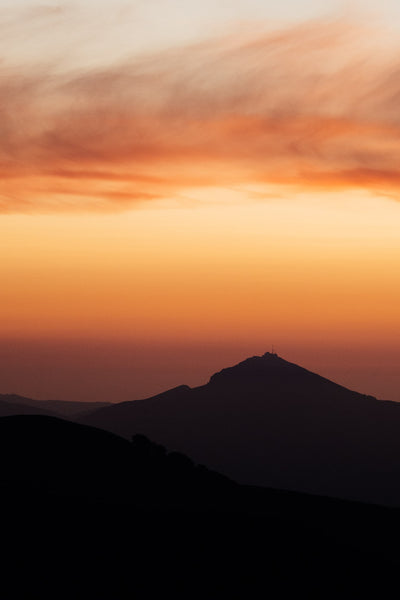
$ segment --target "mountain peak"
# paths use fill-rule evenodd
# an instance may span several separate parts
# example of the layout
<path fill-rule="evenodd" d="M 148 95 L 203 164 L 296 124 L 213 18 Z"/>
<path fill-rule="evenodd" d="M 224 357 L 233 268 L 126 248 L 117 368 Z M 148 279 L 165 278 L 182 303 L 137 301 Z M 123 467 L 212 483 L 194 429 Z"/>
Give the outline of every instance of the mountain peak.
<path fill-rule="evenodd" d="M 273 352 L 267 352 L 260 356 L 254 356 L 246 359 L 231 367 L 225 368 L 211 376 L 210 381 L 212 384 L 225 382 L 230 379 L 241 380 L 251 379 L 269 376 L 273 373 L 282 372 L 283 369 L 287 373 L 299 370 L 303 372 L 302 368 L 285 360 Z"/>
<path fill-rule="evenodd" d="M 278 354 L 274 352 L 265 352 L 262 356 L 261 358 L 270 358 L 274 357 L 279 358 Z"/>

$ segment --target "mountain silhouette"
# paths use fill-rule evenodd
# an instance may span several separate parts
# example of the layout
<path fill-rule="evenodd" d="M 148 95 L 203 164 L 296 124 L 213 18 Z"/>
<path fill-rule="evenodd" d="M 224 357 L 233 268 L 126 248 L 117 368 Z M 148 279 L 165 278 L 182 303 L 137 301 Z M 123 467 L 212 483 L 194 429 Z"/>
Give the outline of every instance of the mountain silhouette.
<path fill-rule="evenodd" d="M 2 595 L 6 598 L 43 598 L 114 599 L 172 597 L 182 599 L 224 598 L 293 597 L 314 599 L 361 598 L 372 592 L 376 597 L 388 597 L 398 578 L 400 510 L 239 485 L 194 463 L 189 457 L 165 449 L 139 434 L 130 441 L 105 431 L 46 416 L 16 416 L 0 418 L 0 508 L 2 517 L 1 576 Z"/>
<path fill-rule="evenodd" d="M 81 421 L 127 437 L 135 433 L 145 434 L 156 442 L 189 455 L 195 460 L 241 483 L 264 486 L 382 504 L 400 506 L 400 405 L 355 392 L 291 363 L 272 353 L 255 356 L 213 375 L 207 384 L 196 388 L 181 386 L 148 399 L 111 405 L 90 413 Z"/>

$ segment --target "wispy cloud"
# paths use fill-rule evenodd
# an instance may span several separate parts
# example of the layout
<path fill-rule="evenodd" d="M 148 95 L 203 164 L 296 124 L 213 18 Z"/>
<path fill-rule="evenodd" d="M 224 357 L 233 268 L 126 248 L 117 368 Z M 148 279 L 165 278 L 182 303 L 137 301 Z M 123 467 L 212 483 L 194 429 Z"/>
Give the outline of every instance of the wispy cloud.
<path fill-rule="evenodd" d="M 393 197 L 400 196 L 400 63 L 398 49 L 375 45 L 366 29 L 343 21 L 305 24 L 274 32 L 244 32 L 136 58 L 102 69 L 68 72 L 53 66 L 8 66 L 5 59 L 0 65 L 0 177 L 0 211 L 122 210 L 153 199 L 185 194 L 185 190 L 196 187 L 244 187 L 256 184 L 293 186 L 293 191 L 362 188 Z M 34 18 L 62 17 L 64 12 L 46 8 L 44 17 L 34 13 Z"/>

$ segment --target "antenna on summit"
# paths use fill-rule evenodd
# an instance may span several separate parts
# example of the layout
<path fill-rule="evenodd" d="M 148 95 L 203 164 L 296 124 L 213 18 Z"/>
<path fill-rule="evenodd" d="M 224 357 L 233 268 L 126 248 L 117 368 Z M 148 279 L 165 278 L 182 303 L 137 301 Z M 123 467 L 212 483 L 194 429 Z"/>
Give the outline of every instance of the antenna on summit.
<path fill-rule="evenodd" d="M 272 343 L 271 350 L 271 354 L 274 355 L 276 354 L 275 351 L 274 345 Z"/>

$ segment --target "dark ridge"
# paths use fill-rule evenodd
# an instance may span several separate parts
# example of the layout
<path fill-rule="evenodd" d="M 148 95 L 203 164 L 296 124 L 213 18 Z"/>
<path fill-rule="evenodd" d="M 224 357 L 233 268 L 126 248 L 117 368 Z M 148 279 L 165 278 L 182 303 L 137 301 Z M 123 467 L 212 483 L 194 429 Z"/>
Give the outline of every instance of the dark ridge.
<path fill-rule="evenodd" d="M 51 416 L 72 417 L 76 417 L 79 415 L 87 414 L 92 411 L 109 405 L 112 403 L 102 402 L 85 402 L 71 401 L 49 400 L 39 400 L 13 394 L 0 394 L 0 402 L 6 402 L 9 406 L 0 411 L 0 416 L 23 414 L 47 414 Z"/>
<path fill-rule="evenodd" d="M 38 406 L 33 406 L 27 402 L 27 404 L 23 403 L 26 399 L 22 397 L 11 395 L 4 395 L 0 397 L 0 417 L 4 417 L 14 415 L 30 415 L 34 414 L 43 415 L 52 415 L 56 414 L 53 411 L 47 410 Z"/>
<path fill-rule="evenodd" d="M 93 402 L 77 401 L 55 400 L 40 400 L 34 402 L 37 406 L 56 414 L 65 418 L 74 418 L 79 415 L 88 414 L 93 411 L 111 405 L 111 402 Z"/>
<path fill-rule="evenodd" d="M 186 385 L 180 385 L 149 398 L 110 404 L 97 410 L 91 411 L 86 415 L 81 418 L 77 419 L 79 422 L 92 424 L 101 428 L 113 430 L 103 424 L 103 419 L 106 424 L 109 418 L 118 422 L 130 417 L 131 413 L 131 409 L 136 410 L 139 404 L 146 413 L 151 413 L 154 405 L 156 410 L 160 401 L 170 403 L 178 408 L 181 401 L 185 401 L 193 389 Z M 127 437 L 138 431 L 137 429 L 121 432 L 117 426 L 116 433 L 120 435 Z M 113 409 L 111 413 L 109 411 L 110 407 Z"/>
<path fill-rule="evenodd" d="M 31 398 L 26 397 L 15 394 L 0 394 L 0 401 L 8 402 L 13 403 L 28 404 L 28 405 L 32 402 L 37 402 L 37 401 Z"/>

